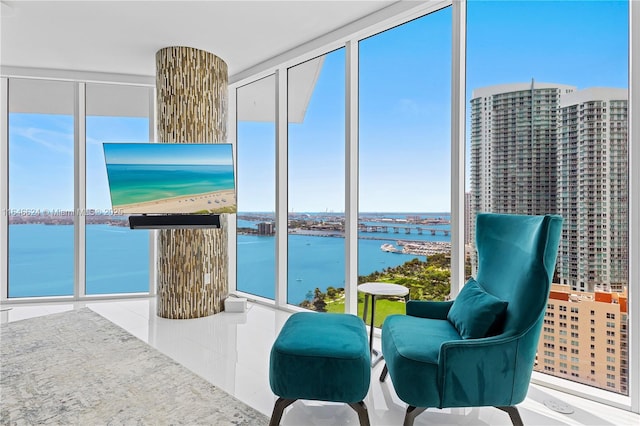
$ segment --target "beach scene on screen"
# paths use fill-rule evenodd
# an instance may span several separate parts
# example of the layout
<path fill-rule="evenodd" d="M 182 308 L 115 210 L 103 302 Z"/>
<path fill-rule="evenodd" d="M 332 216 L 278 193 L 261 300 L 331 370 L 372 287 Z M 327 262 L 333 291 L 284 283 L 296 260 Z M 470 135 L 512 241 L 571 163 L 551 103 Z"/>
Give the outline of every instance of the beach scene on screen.
<path fill-rule="evenodd" d="M 236 200 L 232 148 L 230 144 L 103 143 L 112 206 L 113 210 L 125 214 L 180 214 L 235 213 L 237 209 Z"/>

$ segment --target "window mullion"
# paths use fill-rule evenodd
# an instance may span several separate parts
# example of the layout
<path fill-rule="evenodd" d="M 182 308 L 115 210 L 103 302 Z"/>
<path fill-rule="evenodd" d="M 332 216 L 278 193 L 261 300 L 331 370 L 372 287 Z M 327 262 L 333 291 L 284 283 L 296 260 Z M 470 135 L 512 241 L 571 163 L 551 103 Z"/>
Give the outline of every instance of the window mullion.
<path fill-rule="evenodd" d="M 152 296 L 156 295 L 157 265 L 157 240 L 158 230 L 149 230 L 149 295 Z M 148 111 L 149 121 L 149 142 L 152 143 L 156 142 L 156 108 L 155 110 L 156 102 L 156 93 L 155 88 L 149 88 L 148 97 L 149 95 L 149 107 Z"/>
<path fill-rule="evenodd" d="M 74 261 L 75 265 L 74 290 L 74 298 L 83 298 L 86 294 L 86 231 L 85 227 L 86 221 L 85 215 L 86 201 L 86 88 L 86 83 L 75 83 L 74 116 L 74 227 Z"/>
<path fill-rule="evenodd" d="M 359 97 L 358 90 L 358 65 L 359 53 L 358 48 L 359 44 L 357 40 L 350 40 L 346 45 L 345 80 L 346 84 L 345 95 L 345 235 L 345 313 L 357 314 L 358 255 L 358 164 L 358 101 Z"/>
<path fill-rule="evenodd" d="M 287 212 L 288 188 L 288 118 L 287 114 L 288 106 L 287 69 L 281 68 L 275 72 L 276 80 L 276 175 L 276 276 L 275 301 L 276 306 L 285 306 L 287 302 L 288 260 L 288 216 Z"/>
<path fill-rule="evenodd" d="M 9 83 L 8 78 L 0 78 L 0 128 L 1 129 L 0 140 L 0 231 L 0 301 L 6 301 L 8 298 L 8 215 L 9 217 L 8 205 L 8 120 Z"/>
<path fill-rule="evenodd" d="M 635 140 L 636 129 L 640 129 L 640 109 L 634 101 L 640 98 L 640 55 L 638 47 L 640 46 L 640 32 L 633 32 L 640 24 L 640 5 L 633 1 L 629 1 L 629 102 L 628 109 L 629 127 L 628 131 L 629 185 L 628 189 L 629 199 L 629 277 L 629 306 L 628 327 L 629 344 L 628 351 L 630 361 L 640 352 L 640 317 L 638 313 L 640 309 L 640 265 L 631 259 L 638 259 L 640 252 L 640 186 L 640 148 Z M 640 368 L 637 362 L 630 362 L 628 371 L 629 383 L 629 395 L 631 402 L 631 411 L 640 413 Z"/>
<path fill-rule="evenodd" d="M 465 252 L 464 236 L 465 222 L 465 129 L 466 105 L 466 2 L 453 2 L 452 9 L 452 37 L 451 114 L 451 279 L 451 296 L 455 298 L 464 280 Z"/>

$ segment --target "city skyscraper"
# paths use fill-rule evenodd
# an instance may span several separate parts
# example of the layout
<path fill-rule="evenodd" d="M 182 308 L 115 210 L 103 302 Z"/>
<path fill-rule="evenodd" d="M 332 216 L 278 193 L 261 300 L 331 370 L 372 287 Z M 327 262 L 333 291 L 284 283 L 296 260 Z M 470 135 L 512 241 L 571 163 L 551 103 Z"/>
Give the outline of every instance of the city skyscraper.
<path fill-rule="evenodd" d="M 577 87 L 552 83 L 540 83 L 533 80 L 528 83 L 510 83 L 473 89 L 471 103 L 471 138 L 470 181 L 472 226 L 475 227 L 475 215 L 479 212 L 509 213 L 535 215 L 556 213 L 557 150 L 558 112 L 561 95 L 573 92 Z M 471 249 L 471 264 L 476 266 L 475 249 Z M 475 247 L 475 228 L 471 228 L 470 239 Z"/>
<path fill-rule="evenodd" d="M 471 192 L 465 192 L 465 221 L 464 240 L 465 246 L 469 246 L 472 244 L 471 235 L 473 216 L 471 213 Z"/>
<path fill-rule="evenodd" d="M 561 95 L 577 90 L 574 86 L 532 82 L 528 83 L 516 83 L 491 86 L 474 90 L 471 102 L 471 177 L 472 209 L 473 213 L 482 212 L 533 214 L 555 213 L 556 209 L 557 152 L 558 110 Z"/>
<path fill-rule="evenodd" d="M 537 361 L 534 367 L 535 371 L 543 372 L 589 385 L 624 394 L 628 394 L 628 372 L 629 366 L 627 325 L 628 321 L 627 302 L 627 293 L 603 292 L 575 292 L 565 285 L 554 284 L 551 289 L 543 326 L 538 345 Z"/>
<path fill-rule="evenodd" d="M 535 215 L 551 213 L 561 214 L 565 219 L 557 265 L 557 282 L 571 286 L 572 290 L 593 292 L 596 288 L 621 292 L 627 283 L 628 259 L 628 210 L 627 89 L 593 88 L 577 90 L 574 86 L 533 82 L 505 84 L 474 89 L 471 103 L 471 210 L 473 218 L 478 211 Z"/>
<path fill-rule="evenodd" d="M 559 109 L 560 123 L 558 134 L 558 155 L 557 212 L 564 217 L 563 235 L 560 244 L 557 268 L 559 283 L 569 285 L 573 290 L 593 292 L 597 289 L 622 292 L 628 280 L 628 206 L 627 89 L 589 88 L 561 96 Z"/>

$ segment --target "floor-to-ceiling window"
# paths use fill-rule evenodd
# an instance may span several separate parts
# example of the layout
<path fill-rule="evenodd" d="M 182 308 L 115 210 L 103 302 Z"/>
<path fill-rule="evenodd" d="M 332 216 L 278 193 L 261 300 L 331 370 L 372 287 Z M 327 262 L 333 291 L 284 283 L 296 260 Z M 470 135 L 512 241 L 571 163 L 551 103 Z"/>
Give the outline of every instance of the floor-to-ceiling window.
<path fill-rule="evenodd" d="M 149 230 L 129 230 L 128 217 L 112 210 L 104 157 L 103 143 L 145 143 L 149 142 L 149 102 L 151 87 L 121 86 L 109 84 L 86 84 L 86 212 L 85 216 L 86 230 L 86 294 L 132 293 L 149 291 Z"/>
<path fill-rule="evenodd" d="M 8 297 L 59 296 L 73 295 L 74 290 L 74 83 L 42 80 L 11 79 L 9 83 L 8 193 Z"/>
<path fill-rule="evenodd" d="M 443 300 L 450 295 L 450 186 L 451 11 L 446 8 L 362 40 L 359 45 L 359 161 L 358 268 L 359 282 L 380 281 L 395 283 L 409 287 L 411 299 Z M 404 302 L 392 300 L 379 300 L 375 325 L 380 326 L 387 314 L 404 312 Z"/>
<path fill-rule="evenodd" d="M 629 5 L 627 1 L 577 2 L 469 2 L 467 8 L 467 75 L 469 172 L 467 182 L 469 210 L 468 223 L 472 230 L 475 213 L 483 211 L 524 214 L 556 213 L 563 216 L 564 222 L 554 281 L 538 349 L 536 371 L 620 394 L 627 394 L 629 389 L 628 316 L 629 224 L 628 111 Z"/>
<path fill-rule="evenodd" d="M 450 296 L 450 162 L 451 10 L 446 8 L 359 41 L 359 65 L 351 69 L 359 73 L 359 156 L 358 269 L 359 281 L 381 281 L 394 282 L 409 287 L 412 298 L 441 300 Z M 315 310 L 344 311 L 344 287 L 355 283 L 345 283 L 345 197 L 345 49 L 341 48 L 280 70 L 286 73 L 287 112 L 284 118 L 275 116 L 275 78 L 269 77 L 237 87 L 238 195 L 239 199 L 238 232 L 237 290 L 273 299 L 275 291 L 275 216 L 275 120 L 287 120 L 287 194 L 287 242 L 286 262 L 287 268 L 287 303 Z M 405 311 L 402 301 L 383 301 L 375 322 L 379 325 L 387 314 Z M 265 110 L 274 113 L 265 117 Z M 247 207 L 242 207 L 243 196 Z"/>
<path fill-rule="evenodd" d="M 319 311 L 344 312 L 345 262 L 344 215 L 345 141 L 345 71 L 345 49 L 341 48 L 288 69 L 288 280 L 287 303 Z"/>
<path fill-rule="evenodd" d="M 127 218 L 112 213 L 101 142 L 149 142 L 150 87 L 144 86 L 73 82 L 55 80 L 8 78 L 9 97 L 8 134 L 8 239 L 8 282 L 6 294 L 7 298 L 100 295 L 122 293 L 148 293 L 150 284 L 149 232 L 129 232 Z M 84 231 L 76 222 L 87 224 Z"/>
<path fill-rule="evenodd" d="M 275 76 L 271 75 L 236 89 L 237 103 L 237 194 L 238 202 L 237 225 L 237 290 L 266 298 L 273 299 L 275 294 L 275 244 L 275 156 L 276 152 L 275 133 Z"/>

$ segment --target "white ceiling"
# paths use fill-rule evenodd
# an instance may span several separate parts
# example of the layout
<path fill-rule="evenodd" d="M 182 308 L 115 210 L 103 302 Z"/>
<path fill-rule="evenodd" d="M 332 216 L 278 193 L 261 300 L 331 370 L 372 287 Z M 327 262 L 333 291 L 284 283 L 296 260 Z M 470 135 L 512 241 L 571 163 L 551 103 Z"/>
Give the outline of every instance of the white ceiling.
<path fill-rule="evenodd" d="M 2 0 L 0 35 L 1 40 L 0 63 L 3 67 L 26 67 L 127 74 L 146 76 L 155 76 L 155 52 L 164 47 L 174 45 L 188 46 L 210 51 L 226 61 L 231 76 L 397 2 L 393 1 L 185 1 L 9 1 Z"/>

